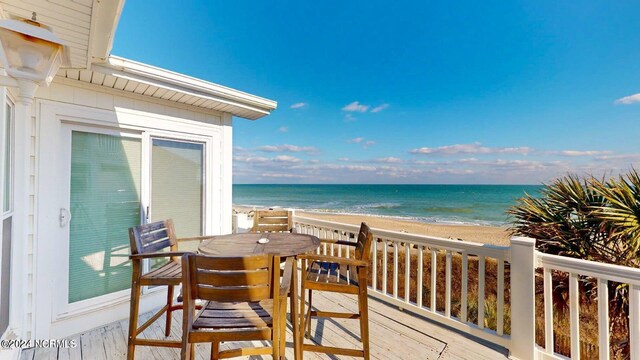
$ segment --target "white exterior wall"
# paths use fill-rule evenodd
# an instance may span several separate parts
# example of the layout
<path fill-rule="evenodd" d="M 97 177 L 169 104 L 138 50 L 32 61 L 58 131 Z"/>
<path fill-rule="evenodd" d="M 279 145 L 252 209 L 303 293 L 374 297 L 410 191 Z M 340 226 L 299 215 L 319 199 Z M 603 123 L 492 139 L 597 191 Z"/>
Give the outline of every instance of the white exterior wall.
<path fill-rule="evenodd" d="M 159 116 L 165 119 L 173 119 L 180 122 L 191 121 L 221 131 L 220 143 L 211 145 L 222 153 L 220 169 L 208 169 L 207 180 L 213 183 L 213 189 L 218 194 L 209 194 L 207 201 L 213 208 L 209 216 L 213 216 L 212 223 L 220 225 L 209 230 L 213 233 L 231 233 L 231 217 L 232 213 L 231 200 L 232 177 L 231 173 L 232 159 L 231 155 L 232 145 L 231 114 L 211 111 L 138 95 L 105 88 L 71 80 L 57 78 L 49 87 L 40 87 L 31 109 L 30 128 L 31 134 L 28 188 L 29 196 L 28 204 L 15 203 L 16 208 L 27 205 L 29 210 L 27 236 L 24 248 L 25 253 L 21 258 L 27 259 L 25 264 L 17 260 L 14 265 L 20 266 L 23 272 L 22 277 L 25 281 L 20 294 L 11 297 L 21 302 L 20 306 L 15 306 L 21 313 L 15 316 L 23 319 L 19 336 L 25 340 L 39 335 L 35 332 L 35 318 L 42 315 L 35 313 L 37 307 L 35 301 L 50 303 L 51 299 L 36 295 L 36 283 L 38 256 L 37 252 L 39 237 L 37 232 L 38 226 L 38 182 L 38 156 L 40 143 L 48 134 L 40 133 L 41 123 L 42 105 L 55 103 L 73 105 L 110 111 L 120 110 L 138 112 L 138 115 L 148 115 L 150 123 Z M 211 202 L 212 195 L 221 201 Z M 53 269 L 42 269 L 39 271 L 50 271 Z M 15 119 L 18 124 L 23 119 Z M 13 242 L 21 240 L 15 237 Z"/>

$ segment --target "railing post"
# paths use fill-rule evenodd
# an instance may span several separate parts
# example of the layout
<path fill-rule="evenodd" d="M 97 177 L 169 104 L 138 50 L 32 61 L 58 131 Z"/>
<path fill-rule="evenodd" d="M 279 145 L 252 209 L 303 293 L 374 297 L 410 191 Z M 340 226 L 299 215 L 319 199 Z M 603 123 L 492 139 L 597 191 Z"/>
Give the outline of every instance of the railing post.
<path fill-rule="evenodd" d="M 250 227 L 248 218 L 247 214 L 241 213 L 235 213 L 237 214 L 233 214 L 233 217 L 232 232 L 236 234 L 239 233 L 243 233 L 249 231 Z"/>
<path fill-rule="evenodd" d="M 511 289 L 511 338 L 510 357 L 514 359 L 527 360 L 531 360 L 535 359 L 535 251 L 535 240 L 530 238 L 522 237 L 511 237 L 511 271 L 510 275 Z"/>
<path fill-rule="evenodd" d="M 237 235 L 239 227 L 238 220 L 238 214 L 234 213 L 232 217 L 232 233 Z"/>
<path fill-rule="evenodd" d="M 630 294 L 629 305 L 629 328 L 630 350 L 630 360 L 636 360 L 640 359 L 640 343 L 638 339 L 640 336 L 640 288 L 636 285 L 630 285 L 629 294 Z"/>

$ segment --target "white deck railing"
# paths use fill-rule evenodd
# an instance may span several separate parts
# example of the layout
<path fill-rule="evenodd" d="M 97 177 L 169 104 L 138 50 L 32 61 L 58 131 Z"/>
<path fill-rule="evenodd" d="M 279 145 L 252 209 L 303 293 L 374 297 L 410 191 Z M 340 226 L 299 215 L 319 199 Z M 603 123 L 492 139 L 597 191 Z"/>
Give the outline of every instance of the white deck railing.
<path fill-rule="evenodd" d="M 543 268 L 544 280 L 545 343 L 544 349 L 539 351 L 545 354 L 540 358 L 557 358 L 553 351 L 554 337 L 553 322 L 546 319 L 553 319 L 552 271 L 561 271 L 569 274 L 569 298 L 571 359 L 580 359 L 580 346 L 579 325 L 580 321 L 579 290 L 579 279 L 586 276 L 597 282 L 598 330 L 598 343 L 599 359 L 609 359 L 610 355 L 609 310 L 609 281 L 629 285 L 629 323 L 630 357 L 634 360 L 640 359 L 640 269 L 626 267 L 546 254 L 537 253 L 538 267 Z"/>
<path fill-rule="evenodd" d="M 510 336 L 504 333 L 505 262 L 509 261 L 510 254 L 509 247 L 498 247 L 468 242 L 376 229 L 372 229 L 374 240 L 372 247 L 372 263 L 369 294 L 381 300 L 509 349 Z M 355 241 L 360 226 L 318 220 L 296 216 L 294 220 L 295 229 L 301 233 L 314 235 L 324 239 Z M 495 294 L 497 315 L 495 328 L 485 327 L 485 269 L 486 259 L 494 259 L 497 264 L 498 275 Z M 477 303 L 477 320 L 473 323 L 469 322 L 467 311 L 468 297 L 469 264 L 471 258 L 478 264 Z M 460 258 L 461 268 L 461 289 L 458 316 L 452 316 L 452 258 L 455 254 Z M 323 254 L 337 256 L 353 256 L 348 250 L 347 246 L 323 244 L 318 251 Z M 443 275 L 438 272 L 438 262 L 444 260 L 444 304 L 437 304 L 438 292 L 438 277 Z M 423 301 L 426 286 L 429 290 L 427 301 Z M 430 265 L 430 273 L 424 274 L 425 265 Z M 425 264 L 425 253 L 429 258 L 430 264 Z"/>
<path fill-rule="evenodd" d="M 599 346 L 599 359 L 609 359 L 609 340 L 608 285 L 611 281 L 629 285 L 630 325 L 631 360 L 640 360 L 640 269 L 631 268 L 545 254 L 536 251 L 534 239 L 513 237 L 510 246 L 503 247 L 383 230 L 373 228 L 374 242 L 372 246 L 372 263 L 369 294 L 373 297 L 508 349 L 514 359 L 561 359 L 566 358 L 553 353 L 553 325 L 552 270 L 569 273 L 571 352 L 571 359 L 580 359 L 579 324 L 579 277 L 597 278 Z M 359 226 L 294 216 L 294 225 L 297 232 L 315 235 L 322 239 L 355 241 Z M 535 342 L 535 268 L 543 268 L 544 279 L 545 347 L 538 347 Z M 349 257 L 354 255 L 344 246 L 323 244 L 318 252 L 323 254 Z M 495 310 L 495 324 L 489 327 L 486 321 L 487 299 L 492 299 L 491 310 Z M 454 317 L 452 283 L 460 279 L 460 291 Z M 510 306 L 505 307 L 505 267 L 508 271 Z M 470 263 L 477 269 L 477 284 L 470 284 Z M 476 304 L 477 314 L 472 323 L 467 308 Z M 495 277 L 495 289 L 491 292 L 487 287 L 488 276 Z M 454 277 L 453 258 L 459 265 L 459 275 Z M 469 298 L 471 285 L 476 285 L 475 297 Z M 505 312 L 510 309 L 511 322 L 505 321 Z M 444 262 L 444 275 L 439 270 L 440 262 Z M 506 334 L 505 323 L 510 327 L 510 334 Z M 445 298 L 438 302 L 438 295 L 443 293 Z M 430 268 L 429 274 L 424 272 L 425 267 Z M 491 271 L 487 271 L 487 264 L 491 265 Z"/>

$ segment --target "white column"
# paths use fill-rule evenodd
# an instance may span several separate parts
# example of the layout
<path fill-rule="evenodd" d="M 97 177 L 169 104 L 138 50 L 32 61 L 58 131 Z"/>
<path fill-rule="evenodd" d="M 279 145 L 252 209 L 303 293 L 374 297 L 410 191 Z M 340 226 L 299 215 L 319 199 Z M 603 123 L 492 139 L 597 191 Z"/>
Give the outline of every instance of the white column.
<path fill-rule="evenodd" d="M 27 269 L 30 265 L 28 261 L 27 250 L 27 245 L 29 230 L 31 167 L 31 135 L 32 131 L 31 114 L 32 98 L 20 96 L 15 104 L 14 139 L 14 206 L 12 236 L 12 246 L 11 311 L 10 326 L 20 338 L 26 339 L 32 325 L 28 323 L 26 304 L 27 300 Z"/>
<path fill-rule="evenodd" d="M 220 202 L 218 204 L 214 203 L 214 206 L 220 206 L 222 213 L 220 218 L 221 224 L 220 228 L 221 234 L 228 234 L 232 232 L 232 162 L 233 164 L 232 155 L 232 115 L 228 113 L 222 113 L 222 134 L 221 143 L 222 154 L 221 159 L 222 163 L 221 169 L 222 173 L 220 178 L 221 184 Z"/>
<path fill-rule="evenodd" d="M 522 237 L 511 237 L 511 350 L 511 358 L 525 360 L 530 360 L 535 359 L 535 240 L 530 238 Z"/>

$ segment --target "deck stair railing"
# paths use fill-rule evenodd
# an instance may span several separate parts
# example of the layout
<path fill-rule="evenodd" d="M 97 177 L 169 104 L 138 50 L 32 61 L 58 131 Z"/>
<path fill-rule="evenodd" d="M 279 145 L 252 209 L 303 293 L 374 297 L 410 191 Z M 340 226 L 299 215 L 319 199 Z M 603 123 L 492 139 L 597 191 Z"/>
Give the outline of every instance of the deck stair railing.
<path fill-rule="evenodd" d="M 579 359 L 581 346 L 579 332 L 580 307 L 578 282 L 581 277 L 591 277 L 597 280 L 599 344 L 597 358 L 610 359 L 609 344 L 608 283 L 613 282 L 629 285 L 629 321 L 630 359 L 640 360 L 640 269 L 631 268 L 545 254 L 535 251 L 535 239 L 512 237 L 509 246 L 496 246 L 373 228 L 374 237 L 369 295 L 382 301 L 508 349 L 513 359 L 567 359 L 553 351 L 553 330 L 552 271 L 561 271 L 569 274 L 569 299 L 571 359 Z M 302 217 L 295 215 L 293 219 L 295 231 L 311 234 L 323 239 L 354 241 L 359 226 Z M 537 268 L 542 270 L 544 281 L 544 346 L 536 346 L 536 311 L 535 280 Z M 349 257 L 354 255 L 345 246 L 324 244 L 317 251 L 322 254 Z M 505 296 L 510 298 L 505 307 Z"/>

